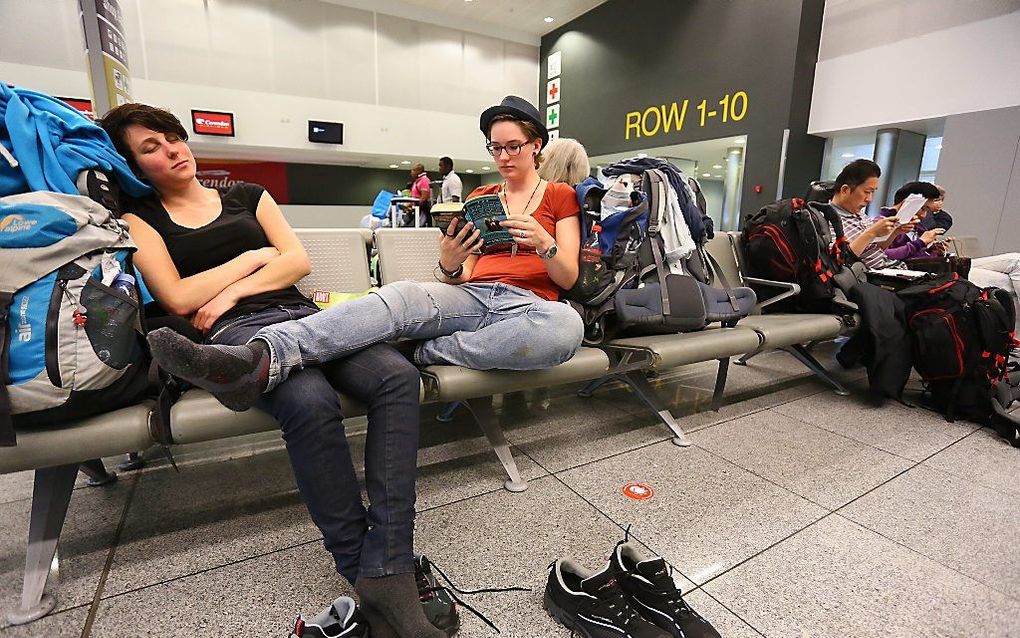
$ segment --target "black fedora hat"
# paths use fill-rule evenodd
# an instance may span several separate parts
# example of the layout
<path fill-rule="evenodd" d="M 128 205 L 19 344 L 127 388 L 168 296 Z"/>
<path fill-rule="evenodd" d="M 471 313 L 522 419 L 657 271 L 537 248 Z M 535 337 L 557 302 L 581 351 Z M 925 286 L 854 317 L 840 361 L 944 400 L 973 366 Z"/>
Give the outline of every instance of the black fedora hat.
<path fill-rule="evenodd" d="M 483 112 L 480 117 L 480 129 L 487 138 L 491 123 L 497 115 L 509 115 L 515 118 L 532 123 L 537 127 L 543 143 L 543 148 L 549 143 L 549 135 L 543 119 L 535 106 L 521 97 L 511 95 L 505 97 L 499 105 L 490 107 Z"/>

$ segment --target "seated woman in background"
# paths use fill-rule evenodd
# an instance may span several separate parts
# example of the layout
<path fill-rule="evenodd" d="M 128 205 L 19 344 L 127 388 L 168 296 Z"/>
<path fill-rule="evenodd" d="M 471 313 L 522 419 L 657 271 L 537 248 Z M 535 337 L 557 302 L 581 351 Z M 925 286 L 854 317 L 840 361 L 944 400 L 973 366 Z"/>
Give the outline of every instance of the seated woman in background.
<path fill-rule="evenodd" d="M 419 423 L 419 373 L 393 347 L 380 343 L 325 366 L 309 365 L 289 371 L 289 379 L 244 405 L 261 407 L 279 421 L 299 491 L 341 575 L 356 587 L 374 636 L 445 636 L 424 617 L 415 582 L 412 546 Z M 204 187 L 196 178 L 196 162 L 186 141 L 188 133 L 172 113 L 142 104 L 124 104 L 107 113 L 101 124 L 130 165 L 158 194 L 149 200 L 128 201 L 122 210 L 138 249 L 133 260 L 155 298 L 170 314 L 187 317 L 211 344 L 245 344 L 260 328 L 320 313 L 293 285 L 311 271 L 307 254 L 272 197 L 261 186 L 243 183 L 219 190 Z M 365 508 L 342 423 L 341 406 L 334 388 L 349 394 L 369 407 L 364 466 L 370 507 Z M 228 394 L 217 397 L 229 406 L 238 407 Z"/>
<path fill-rule="evenodd" d="M 576 140 L 571 138 L 559 138 L 551 141 L 542 153 L 544 159 L 537 171 L 539 176 L 549 182 L 560 182 L 575 186 L 588 177 L 591 172 L 589 160 L 584 146 Z"/>
<path fill-rule="evenodd" d="M 925 203 L 910 223 L 900 225 L 894 232 L 884 250 L 886 257 L 892 260 L 903 262 L 913 259 L 936 257 L 935 247 L 945 230 L 938 227 L 925 230 L 925 220 L 929 219 L 935 208 L 935 202 L 941 196 L 936 185 L 925 182 L 909 182 L 894 193 L 894 206 L 882 208 L 880 214 L 886 217 L 896 216 L 906 198 L 915 194 L 926 198 Z"/>
<path fill-rule="evenodd" d="M 952 226 L 953 219 L 950 213 L 943 209 L 945 193 L 945 188 L 937 184 L 933 184 L 939 192 L 939 197 L 934 200 L 931 213 L 923 218 L 920 225 L 923 230 L 929 230 L 937 228 L 942 228 L 947 233 Z"/>
<path fill-rule="evenodd" d="M 554 366 L 571 358 L 583 340 L 583 324 L 578 313 L 558 298 L 577 281 L 580 236 L 579 211 L 574 190 L 566 184 L 548 182 L 537 174 L 548 134 L 536 108 L 521 98 L 509 95 L 501 104 L 488 109 L 480 116 L 480 127 L 487 139 L 487 147 L 505 181 L 478 188 L 467 199 L 481 195 L 497 195 L 508 218 L 499 223 L 511 233 L 516 250 L 476 255 L 482 244 L 480 232 L 467 223 L 460 229 L 452 222 L 441 240 L 435 282 L 399 281 L 382 287 L 376 292 L 304 318 L 268 326 L 253 334 L 245 346 L 195 345 L 171 331 L 159 330 L 148 335 L 154 356 L 166 370 L 208 390 L 233 409 L 243 409 L 301 369 L 335 359 L 346 360 L 371 345 L 402 338 L 422 341 L 414 346 L 411 356 L 417 365 L 450 364 L 476 369 L 536 369 Z"/>

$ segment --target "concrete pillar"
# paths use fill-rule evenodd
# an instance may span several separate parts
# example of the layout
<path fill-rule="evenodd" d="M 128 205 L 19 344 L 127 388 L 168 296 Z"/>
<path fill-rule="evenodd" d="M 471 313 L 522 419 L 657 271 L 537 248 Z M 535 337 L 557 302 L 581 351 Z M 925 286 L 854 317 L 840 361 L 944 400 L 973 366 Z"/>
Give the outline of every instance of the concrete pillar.
<path fill-rule="evenodd" d="M 727 150 L 726 161 L 726 173 L 724 179 L 724 193 L 722 219 L 722 227 L 718 230 L 737 230 L 740 222 L 740 206 L 743 170 L 743 147 L 732 147 Z"/>
<path fill-rule="evenodd" d="M 879 129 L 876 135 L 876 141 L 873 159 L 882 168 L 882 175 L 878 189 L 868 210 L 869 215 L 876 216 L 880 208 L 892 203 L 892 196 L 899 187 L 908 182 L 917 180 L 920 170 L 926 136 L 910 131 L 893 128 Z"/>

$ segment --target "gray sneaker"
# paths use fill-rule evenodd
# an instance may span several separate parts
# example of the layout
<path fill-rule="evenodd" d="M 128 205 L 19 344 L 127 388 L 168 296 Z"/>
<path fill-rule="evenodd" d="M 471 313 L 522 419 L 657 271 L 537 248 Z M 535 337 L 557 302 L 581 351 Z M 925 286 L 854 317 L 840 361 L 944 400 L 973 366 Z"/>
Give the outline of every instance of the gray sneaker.
<path fill-rule="evenodd" d="M 316 616 L 306 619 L 299 615 L 289 638 L 370 638 L 369 626 L 356 605 L 355 601 L 349 597 L 341 596 Z"/>

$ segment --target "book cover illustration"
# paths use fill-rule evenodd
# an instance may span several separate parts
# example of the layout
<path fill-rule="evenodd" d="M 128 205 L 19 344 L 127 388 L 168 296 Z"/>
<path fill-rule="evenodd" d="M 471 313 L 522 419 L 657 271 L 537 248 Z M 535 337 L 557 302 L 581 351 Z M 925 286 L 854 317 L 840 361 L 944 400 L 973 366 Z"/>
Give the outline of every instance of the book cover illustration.
<path fill-rule="evenodd" d="M 481 237 L 484 243 L 482 252 L 486 254 L 494 252 L 512 251 L 516 245 L 515 241 L 509 231 L 501 226 L 499 222 L 508 218 L 498 195 L 491 194 L 479 196 L 468 200 L 464 205 L 464 219 L 473 223 L 474 227 L 481 231 Z"/>

